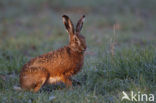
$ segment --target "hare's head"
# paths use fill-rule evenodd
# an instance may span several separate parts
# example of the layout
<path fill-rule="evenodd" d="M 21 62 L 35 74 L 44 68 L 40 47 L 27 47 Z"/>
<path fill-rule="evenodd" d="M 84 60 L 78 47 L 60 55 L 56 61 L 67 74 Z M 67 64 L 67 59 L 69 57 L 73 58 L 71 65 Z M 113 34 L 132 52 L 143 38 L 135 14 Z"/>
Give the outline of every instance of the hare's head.
<path fill-rule="evenodd" d="M 86 44 L 85 37 L 80 34 L 83 24 L 83 23 L 85 16 L 84 14 L 77 23 L 76 27 L 74 30 L 74 26 L 72 22 L 68 16 L 64 15 L 61 17 L 63 17 L 63 21 L 67 31 L 69 33 L 70 43 L 69 44 L 71 49 L 78 52 L 84 52 L 85 51 L 87 47 Z"/>

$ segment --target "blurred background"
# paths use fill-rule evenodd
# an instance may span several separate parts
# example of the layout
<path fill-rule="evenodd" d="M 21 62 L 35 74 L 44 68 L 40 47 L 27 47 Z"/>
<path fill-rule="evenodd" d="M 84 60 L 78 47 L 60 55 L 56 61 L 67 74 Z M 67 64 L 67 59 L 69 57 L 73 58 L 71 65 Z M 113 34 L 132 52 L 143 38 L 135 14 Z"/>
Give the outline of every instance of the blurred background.
<path fill-rule="evenodd" d="M 17 0 L 9 1 L 11 0 L 0 0 L 0 44 L 1 42 L 0 48 L 6 50 L 13 49 L 26 50 L 31 50 L 27 48 L 37 49 L 37 47 L 41 47 L 44 49 L 49 49 L 57 47 L 63 44 L 62 42 L 67 42 L 68 35 L 65 30 L 64 25 L 62 22 L 62 15 L 65 14 L 70 16 L 75 25 L 78 19 L 84 14 L 86 15 L 86 19 L 82 33 L 86 36 L 89 47 L 93 47 L 99 46 L 103 48 L 108 44 L 115 41 L 115 45 L 124 45 L 126 44 L 135 46 L 139 45 L 144 46 L 155 43 L 156 29 L 155 31 L 156 23 L 156 6 L 155 8 L 156 1 L 154 0 L 146 1 L 148 0 L 117 0 L 119 1 L 113 0 L 87 0 L 83 1 L 75 0 L 24 0 L 21 1 Z"/>
<path fill-rule="evenodd" d="M 151 93 L 156 90 L 155 84 L 156 82 L 156 13 L 156 0 L 0 0 L 0 90 L 3 96 L 0 96 L 0 100 L 4 100 L 4 103 L 13 101 L 17 103 L 27 103 L 27 99 L 34 98 L 30 100 L 34 103 L 47 103 L 47 99 L 49 95 L 44 92 L 36 94 L 21 92 L 21 93 L 13 91 L 12 88 L 15 85 L 19 85 L 18 80 L 18 76 L 22 66 L 24 64 L 33 57 L 43 54 L 61 47 L 68 44 L 68 34 L 65 29 L 62 19 L 62 15 L 65 14 L 69 16 L 75 25 L 76 25 L 78 19 L 85 13 L 86 17 L 83 28 L 81 32 L 86 38 L 88 48 L 85 54 L 85 63 L 82 72 L 81 72 L 73 78 L 78 79 L 83 85 L 79 88 L 75 87 L 76 91 L 70 91 L 65 89 L 61 91 L 53 91 L 53 93 L 56 97 L 56 101 L 61 101 L 65 103 L 80 101 L 83 103 L 87 101 L 98 102 L 100 103 L 106 101 L 106 103 L 120 103 L 121 94 L 123 90 L 129 91 L 133 90 Z M 10 99 L 6 99 L 1 97 L 12 98 Z M 73 100 L 69 98 L 74 98 Z M 34 99 L 39 98 L 41 99 Z"/>

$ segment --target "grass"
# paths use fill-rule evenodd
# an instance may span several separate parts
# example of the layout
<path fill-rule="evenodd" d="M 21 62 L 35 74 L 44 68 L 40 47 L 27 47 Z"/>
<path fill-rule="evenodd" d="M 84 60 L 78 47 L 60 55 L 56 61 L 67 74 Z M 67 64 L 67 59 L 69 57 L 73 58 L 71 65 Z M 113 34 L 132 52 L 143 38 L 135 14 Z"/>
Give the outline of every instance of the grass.
<path fill-rule="evenodd" d="M 84 3 L 77 1 L 68 0 L 68 3 L 64 0 L 60 1 L 56 0 L 51 1 L 47 0 L 31 1 L 29 0 L 9 2 L 8 0 L 0 1 L 0 10 L 2 13 L 0 16 L 1 20 L 0 25 L 0 102 L 3 103 L 132 103 L 126 100 L 121 102 L 122 95 L 122 91 L 126 91 L 128 93 L 131 91 L 152 94 L 156 95 L 156 46 L 156 32 L 154 27 L 156 26 L 155 18 L 156 16 L 154 12 L 155 8 L 154 1 L 138 0 L 138 3 L 134 0 L 120 1 L 118 3 L 114 0 L 109 1 L 105 0 L 101 1 L 101 0 L 94 1 L 86 0 Z M 12 88 L 15 86 L 19 86 L 19 74 L 22 66 L 29 60 L 34 57 L 68 44 L 68 35 L 65 31 L 61 16 L 63 14 L 68 14 L 72 19 L 75 25 L 77 19 L 83 14 L 86 14 L 86 19 L 82 33 L 86 38 L 88 47 L 86 52 L 84 65 L 82 71 L 77 74 L 73 78 L 81 82 L 81 86 L 76 85 L 71 89 L 64 88 L 63 84 L 57 85 L 47 85 L 42 88 L 40 92 L 36 93 L 21 91 L 17 91 Z M 55 99 L 49 100 L 50 97 Z M 51 91 L 47 91 L 48 88 Z"/>

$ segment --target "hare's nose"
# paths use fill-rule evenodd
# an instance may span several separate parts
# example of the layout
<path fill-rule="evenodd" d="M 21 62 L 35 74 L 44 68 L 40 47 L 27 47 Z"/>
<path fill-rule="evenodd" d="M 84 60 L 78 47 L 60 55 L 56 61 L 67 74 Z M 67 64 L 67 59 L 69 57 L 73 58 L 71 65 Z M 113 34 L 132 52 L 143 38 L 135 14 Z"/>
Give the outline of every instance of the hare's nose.
<path fill-rule="evenodd" d="M 82 49 L 84 50 L 82 51 L 86 51 L 86 47 Z"/>
<path fill-rule="evenodd" d="M 85 45 L 84 49 L 86 50 L 87 48 Z"/>

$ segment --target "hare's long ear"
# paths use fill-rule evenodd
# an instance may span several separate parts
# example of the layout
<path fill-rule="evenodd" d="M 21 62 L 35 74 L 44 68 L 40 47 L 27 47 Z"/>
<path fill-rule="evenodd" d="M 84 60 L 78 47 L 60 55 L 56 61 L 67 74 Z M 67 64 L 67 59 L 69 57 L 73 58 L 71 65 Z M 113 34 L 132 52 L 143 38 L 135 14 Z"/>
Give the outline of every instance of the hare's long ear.
<path fill-rule="evenodd" d="M 64 15 L 61 17 L 63 18 L 63 22 L 65 26 L 65 27 L 68 32 L 70 36 L 70 37 L 74 35 L 74 27 L 72 22 L 68 16 Z"/>
<path fill-rule="evenodd" d="M 76 32 L 80 32 L 82 28 L 84 20 L 85 20 L 85 15 L 83 15 L 78 22 L 76 26 Z"/>

